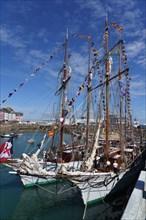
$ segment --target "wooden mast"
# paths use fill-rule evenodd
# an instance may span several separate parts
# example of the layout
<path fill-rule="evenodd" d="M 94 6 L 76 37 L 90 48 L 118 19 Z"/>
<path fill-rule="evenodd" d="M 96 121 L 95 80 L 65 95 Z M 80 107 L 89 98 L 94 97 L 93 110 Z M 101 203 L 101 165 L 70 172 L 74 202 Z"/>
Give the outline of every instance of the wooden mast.
<path fill-rule="evenodd" d="M 65 83 L 67 76 L 67 60 L 68 44 L 68 31 L 67 29 L 66 38 L 65 45 L 64 60 L 63 74 L 62 85 L 63 86 L 62 89 L 63 87 L 62 94 L 62 114 L 61 119 L 62 119 L 61 123 L 60 136 L 60 160 L 62 160 L 62 154 L 63 148 L 62 150 L 63 144 L 64 130 L 65 114 L 65 93 L 66 87 Z"/>
<path fill-rule="evenodd" d="M 106 135 L 105 133 L 106 137 L 106 157 L 108 160 L 109 152 L 109 148 L 108 150 L 109 146 L 109 102 L 108 98 L 109 94 L 109 59 L 107 56 L 106 63 Z M 106 15 L 106 20 L 105 35 L 105 43 L 106 55 L 108 52 L 108 20 Z"/>
<path fill-rule="evenodd" d="M 88 142 L 89 136 L 89 122 L 90 118 L 89 120 L 90 116 L 90 108 L 91 92 L 91 79 L 90 64 L 90 58 L 91 42 L 91 37 L 88 41 L 88 79 L 87 94 L 88 94 L 87 101 L 87 114 L 86 129 L 86 145 L 85 149 L 86 147 L 86 153 L 88 148 L 88 144 L 89 140 Z"/>
<path fill-rule="evenodd" d="M 122 115 L 123 100 L 121 95 L 120 93 L 120 146 L 122 157 L 123 159 L 124 157 L 124 147 L 123 144 L 124 146 L 123 139 L 123 130 L 122 117 L 123 113 Z M 119 51 L 119 74 L 121 71 L 121 46 L 120 44 Z M 122 75 L 119 75 L 119 81 L 122 81 Z M 121 93 L 121 91 L 119 92 Z"/>

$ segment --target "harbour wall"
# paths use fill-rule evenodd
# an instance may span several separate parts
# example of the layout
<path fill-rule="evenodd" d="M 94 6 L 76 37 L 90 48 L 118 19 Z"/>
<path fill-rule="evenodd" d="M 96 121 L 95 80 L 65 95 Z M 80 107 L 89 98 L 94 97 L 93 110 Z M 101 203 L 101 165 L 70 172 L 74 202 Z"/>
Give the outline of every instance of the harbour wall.
<path fill-rule="evenodd" d="M 141 171 L 141 172 L 135 186 L 133 191 L 131 195 L 125 210 L 121 219 L 122 220 L 145 220 L 146 218 L 146 171 Z"/>

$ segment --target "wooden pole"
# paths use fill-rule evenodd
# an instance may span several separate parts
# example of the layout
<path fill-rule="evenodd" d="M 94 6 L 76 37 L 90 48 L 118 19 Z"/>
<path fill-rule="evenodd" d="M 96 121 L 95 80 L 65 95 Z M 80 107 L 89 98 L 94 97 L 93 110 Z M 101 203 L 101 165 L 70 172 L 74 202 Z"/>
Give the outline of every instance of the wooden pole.
<path fill-rule="evenodd" d="M 67 72 L 67 60 L 68 44 L 68 31 L 67 29 L 66 38 L 65 46 L 64 59 L 64 64 L 63 75 L 62 86 L 63 84 L 62 99 L 62 119 L 61 123 L 60 136 L 60 160 L 62 161 L 63 143 L 64 134 L 64 130 L 65 114 L 65 95 L 66 85 L 64 84 L 66 80 Z"/>

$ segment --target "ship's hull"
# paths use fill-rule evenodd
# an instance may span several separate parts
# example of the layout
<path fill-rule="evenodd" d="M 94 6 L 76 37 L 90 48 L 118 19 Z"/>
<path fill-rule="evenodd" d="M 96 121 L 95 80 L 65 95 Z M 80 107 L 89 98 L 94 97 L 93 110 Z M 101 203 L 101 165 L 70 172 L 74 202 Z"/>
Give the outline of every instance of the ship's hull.
<path fill-rule="evenodd" d="M 92 204 L 99 201 L 103 199 L 111 192 L 113 192 L 112 195 L 120 191 L 124 188 L 125 188 L 126 184 L 131 183 L 132 180 L 135 179 L 137 173 L 140 172 L 141 168 L 142 168 L 141 164 L 144 160 L 145 156 L 141 157 L 141 155 L 137 160 L 137 164 L 134 164 L 132 168 L 126 171 L 121 172 L 117 175 L 112 172 L 105 173 L 91 172 L 70 171 L 66 171 L 59 176 L 59 172 L 58 172 L 61 167 L 60 163 L 57 170 L 58 176 L 56 176 L 56 168 L 50 163 L 47 164 L 46 168 L 46 172 L 49 172 L 48 175 L 32 174 L 31 175 L 19 173 L 19 177 L 20 176 L 24 186 L 29 187 L 29 186 L 33 186 L 41 184 L 48 184 L 54 182 L 56 182 L 56 180 L 60 181 L 62 184 L 67 180 L 71 182 L 72 186 L 76 186 L 80 189 L 83 201 L 85 205 L 88 204 Z M 76 169 L 79 162 L 71 162 L 70 167 L 76 164 Z M 50 169 L 51 167 L 51 171 L 47 171 L 47 169 Z"/>
<path fill-rule="evenodd" d="M 50 176 L 48 178 L 46 177 L 47 178 L 40 177 L 33 175 L 32 176 L 28 175 L 21 175 L 20 173 L 20 177 L 22 182 L 25 187 L 30 187 L 38 185 L 42 185 L 51 183 L 56 182 L 56 178 L 54 178 Z"/>
<path fill-rule="evenodd" d="M 124 174 L 123 178 L 120 179 L 120 180 L 116 185 L 105 198 L 104 201 L 107 202 L 112 202 L 114 198 L 115 199 L 120 195 L 132 185 L 136 183 L 135 182 L 137 179 L 142 169 L 143 170 L 145 168 L 146 154 L 146 148 L 142 153 L 133 164 L 132 163 L 131 169 Z"/>
<path fill-rule="evenodd" d="M 89 176 L 82 176 L 75 178 L 69 180 L 80 189 L 83 201 L 85 205 L 88 204 L 92 204 L 97 202 L 101 200 L 111 191 L 118 181 L 122 177 L 124 173 L 120 174 L 118 177 L 115 175 L 114 174 L 106 176 L 106 174 L 101 176 L 100 175 L 100 174 L 95 173 L 95 179 L 93 174 L 92 178 L 88 181 L 82 181 L 86 179 L 86 180 L 89 179 Z M 21 180 L 23 184 L 25 187 L 29 187 L 37 185 L 41 185 L 46 184 L 55 183 L 57 180 L 54 175 L 46 177 L 46 178 L 35 175 L 24 175 L 20 174 Z M 64 181 L 62 181 L 62 184 L 64 184 Z M 66 178 L 63 179 L 66 180 Z M 72 188 L 73 184 L 71 187 Z M 113 177 L 114 175 L 114 179 Z"/>
<path fill-rule="evenodd" d="M 84 177 L 79 179 L 78 178 L 78 182 L 73 180 L 71 181 L 77 184 L 77 185 L 81 192 L 84 205 L 88 204 L 89 205 L 93 204 L 104 199 L 107 194 L 112 190 L 117 183 L 123 176 L 126 173 L 124 172 L 123 172 L 118 175 L 111 173 L 111 175 L 101 175 L 101 177 L 99 172 L 99 176 L 93 177 L 89 179 L 89 177 L 85 178 Z"/>
<path fill-rule="evenodd" d="M 64 181 L 62 181 L 63 180 L 68 180 L 74 184 L 70 187 L 77 185 L 76 186 L 80 189 L 84 205 L 88 204 L 89 205 L 90 205 L 99 201 L 103 200 L 116 186 L 122 179 L 122 178 L 125 173 L 126 172 L 123 172 L 118 175 L 118 176 L 112 173 L 111 175 L 101 175 L 97 173 L 95 174 L 95 178 L 93 174 L 91 179 L 89 175 L 85 176 L 75 177 L 69 179 L 69 178 L 62 177 L 64 178 L 59 179 L 55 178 L 55 173 L 51 175 L 44 177 L 43 175 L 42 177 L 37 175 L 25 175 L 19 174 L 20 177 L 22 182 L 25 187 L 29 187 L 39 185 L 54 183 L 58 180 L 59 181 L 60 179 L 64 185 Z M 130 180 L 132 177 L 133 176 L 129 176 Z M 133 172 L 132 175 L 135 175 Z M 126 179 L 127 181 L 129 180 L 127 179 Z"/>

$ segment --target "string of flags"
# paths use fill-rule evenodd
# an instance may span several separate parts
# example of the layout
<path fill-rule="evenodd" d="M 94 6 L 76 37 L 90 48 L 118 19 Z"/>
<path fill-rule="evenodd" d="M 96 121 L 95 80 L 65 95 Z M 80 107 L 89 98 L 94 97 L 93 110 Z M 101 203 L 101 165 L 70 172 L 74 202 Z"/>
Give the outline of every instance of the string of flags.
<path fill-rule="evenodd" d="M 123 29 L 123 28 L 114 22 L 110 23 L 112 24 L 112 26 L 120 31 L 124 30 Z"/>
<path fill-rule="evenodd" d="M 103 108 L 104 118 L 106 115 L 106 107 L 105 98 L 105 94 L 103 90 L 102 89 L 101 96 L 102 104 Z"/>
<path fill-rule="evenodd" d="M 98 62 L 98 57 L 101 53 L 102 48 L 104 47 L 105 41 L 105 33 L 102 38 L 102 41 L 101 42 L 98 50 L 95 49 L 97 48 L 94 48 L 92 49 L 94 58 L 93 63 L 93 65 L 91 69 L 93 68 L 95 72 L 96 69 L 96 64 L 97 66 L 97 68 L 99 71 L 99 64 L 97 65 Z M 94 43 L 92 46 L 93 48 Z"/>
<path fill-rule="evenodd" d="M 53 137 L 54 133 L 54 132 L 59 128 L 55 125 L 52 130 L 51 129 L 48 133 L 48 135 L 51 139 Z"/>
<path fill-rule="evenodd" d="M 80 35 L 75 33 L 71 36 L 78 38 L 88 39 L 88 40 L 92 38 L 91 36 Z"/>
<path fill-rule="evenodd" d="M 99 56 L 101 52 L 100 51 L 103 46 L 103 45 L 105 42 L 105 38 L 103 35 L 102 41 L 100 45 L 99 49 L 97 52 L 96 48 L 93 48 L 94 44 L 94 42 L 91 42 L 91 46 L 93 49 L 92 48 L 94 58 L 93 63 L 93 67 L 92 65 L 91 70 L 96 68 L 95 67 L 95 66 L 97 62 L 98 58 L 98 56 Z M 71 35 L 73 36 L 73 37 L 86 39 L 90 40 L 88 39 L 92 39 L 92 37 L 90 36 L 80 35 L 75 33 Z"/>
<path fill-rule="evenodd" d="M 126 83 L 124 84 L 122 80 L 119 80 L 119 84 L 121 97 L 125 97 L 125 98 L 127 105 L 127 118 L 128 124 L 130 124 L 131 116 L 131 107 L 130 90 L 130 78 L 127 72 L 126 79 Z M 92 49 L 94 58 L 93 63 L 93 65 L 91 69 L 95 67 L 98 60 L 98 56 L 100 55 L 100 50 L 103 45 L 105 42 L 105 36 L 107 33 L 107 28 L 103 37 L 101 46 L 99 50 L 97 52 L 96 48 L 94 48 Z M 72 106 L 72 105 L 76 99 L 80 94 L 81 90 L 85 88 L 86 85 L 87 87 L 86 83 L 84 83 L 79 87 L 79 91 L 78 91 L 76 96 L 69 101 L 68 106 Z M 125 66 L 127 65 L 127 56 L 125 50 L 125 45 L 122 45 L 122 59 Z M 105 95 L 103 91 L 102 90 L 101 97 L 102 103 L 104 115 L 105 117 L 106 112 Z M 99 64 L 97 67 L 99 76 L 100 78 L 100 82 L 102 82 L 104 78 L 104 75 L 102 71 L 100 71 L 100 69 Z M 119 25 L 114 22 L 111 23 L 113 27 L 120 31 L 123 31 L 123 28 Z M 75 37 L 88 39 L 92 39 L 90 38 L 92 37 L 88 36 L 74 34 L 71 36 Z M 92 48 L 94 44 L 93 42 L 92 46 Z"/>
<path fill-rule="evenodd" d="M 78 92 L 77 92 L 75 97 L 74 97 L 68 102 L 68 106 L 71 107 L 76 99 L 77 99 L 78 95 L 79 97 L 81 93 L 81 89 L 82 91 L 85 87 L 86 85 L 85 81 L 81 86 L 79 86 Z"/>
<path fill-rule="evenodd" d="M 89 85 L 86 84 L 87 76 L 90 75 L 90 79 L 92 79 L 92 74 L 93 73 L 89 72 L 86 77 L 83 83 L 81 83 L 83 84 L 79 86 L 78 92 L 77 92 L 75 97 L 74 97 L 70 100 L 68 100 L 68 107 L 71 107 L 77 98 L 79 95 L 80 97 L 81 91 L 82 90 L 87 86 Z M 91 36 L 80 35 L 75 33 L 71 36 L 78 38 L 81 38 L 89 40 L 89 39 L 93 39 L 92 38 Z M 64 117 L 66 117 L 70 110 L 64 110 Z M 64 120 L 64 118 L 61 117 L 60 120 L 61 124 Z M 94 43 L 92 42 L 91 46 L 93 47 Z M 52 136 L 52 132 L 50 135 Z"/>
<path fill-rule="evenodd" d="M 126 83 L 125 88 L 126 86 L 125 90 L 123 87 L 123 83 L 121 81 L 120 83 L 120 87 L 121 95 L 124 96 L 125 96 L 126 105 L 127 109 L 127 120 L 128 126 L 130 125 L 131 117 L 131 105 L 130 90 L 130 81 L 131 79 L 128 74 L 130 73 L 127 73 L 126 76 Z M 125 45 L 122 45 L 122 58 L 125 68 L 127 64 L 127 56 L 125 50 Z"/>
<path fill-rule="evenodd" d="M 122 45 L 122 60 L 123 60 L 126 67 L 127 64 L 127 56 L 125 50 L 125 45 Z"/>
<path fill-rule="evenodd" d="M 74 97 L 70 100 L 68 101 L 68 105 L 70 108 L 78 97 L 79 96 L 80 96 L 82 90 L 86 87 L 88 87 L 88 83 L 87 85 L 86 81 L 88 77 L 89 76 L 92 81 L 92 73 L 90 70 L 86 77 L 83 83 L 81 84 L 83 85 L 80 85 L 75 97 Z M 100 54 L 100 50 L 103 45 L 103 41 L 102 39 L 102 44 L 101 44 L 99 49 L 97 52 L 96 48 L 94 48 L 92 49 L 94 58 L 93 62 L 93 66 L 91 67 L 91 71 L 93 67 L 94 70 L 94 66 L 95 66 L 98 59 L 98 57 Z M 88 39 L 91 39 L 91 36 L 87 36 L 74 34 L 71 36 L 76 37 Z M 91 45 L 92 47 L 94 46 L 94 42 L 93 41 Z"/>
<path fill-rule="evenodd" d="M 67 100 L 67 105 L 69 108 L 72 107 L 73 104 L 78 97 L 79 95 L 80 97 L 81 92 L 84 88 L 88 86 L 86 83 L 86 81 L 87 77 L 86 77 L 83 83 L 80 85 L 76 94 L 75 97 L 71 98 L 71 100 Z M 67 116 L 70 111 L 70 110 L 65 109 L 64 112 L 64 119 L 62 116 L 60 119 L 61 124 L 63 122 L 65 117 Z M 92 75 L 91 71 L 89 74 Z M 92 78 L 92 76 L 89 77 Z"/>
<path fill-rule="evenodd" d="M 130 81 L 131 79 L 128 75 L 127 73 L 126 78 L 126 96 L 127 110 L 128 118 L 127 116 L 128 123 L 130 126 L 131 116 L 131 110 L 132 112 L 131 105 L 130 90 Z"/>
<path fill-rule="evenodd" d="M 42 68 L 44 66 L 53 58 L 56 54 L 57 53 L 65 46 L 65 43 L 61 44 L 58 48 L 57 47 L 51 55 L 50 55 L 49 59 L 48 59 L 44 62 L 43 62 L 41 66 L 35 69 L 31 75 L 30 73 L 30 75 L 26 80 L 25 78 L 25 82 L 20 83 L 17 88 L 14 89 L 13 92 L 11 92 L 9 93 L 7 98 L 2 101 L 2 103 L 5 103 L 7 100 L 9 98 L 23 86 L 24 86 L 24 84 L 30 80 L 30 79 L 36 75 L 36 73 L 38 73 Z"/>
<path fill-rule="evenodd" d="M 131 108 L 131 104 L 130 93 L 130 82 L 131 78 L 129 76 L 127 72 L 126 77 L 126 87 L 124 93 L 126 101 L 127 107 L 127 117 L 128 125 L 130 125 L 131 117 L 131 110 L 132 112 Z M 127 56 L 125 50 L 125 45 L 122 45 L 122 59 L 125 66 L 126 68 L 127 62 Z"/>

